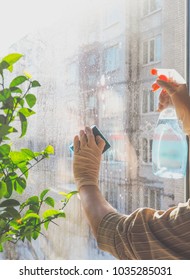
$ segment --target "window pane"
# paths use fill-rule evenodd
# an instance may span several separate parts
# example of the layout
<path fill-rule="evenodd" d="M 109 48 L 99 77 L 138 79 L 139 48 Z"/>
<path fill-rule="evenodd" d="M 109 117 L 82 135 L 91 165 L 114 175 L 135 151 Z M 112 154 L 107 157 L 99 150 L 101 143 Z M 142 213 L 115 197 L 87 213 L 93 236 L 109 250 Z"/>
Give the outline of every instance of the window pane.
<path fill-rule="evenodd" d="M 150 140 L 149 143 L 149 162 L 152 162 L 152 148 L 153 140 Z"/>
<path fill-rule="evenodd" d="M 143 162 L 147 163 L 148 161 L 148 140 L 144 138 L 143 141 Z"/>
<path fill-rule="evenodd" d="M 154 103 L 155 98 L 154 93 L 150 92 L 149 95 L 150 99 L 149 97 L 150 103 L 150 112 L 154 112 L 156 108 L 155 107 L 155 101 Z"/>
<path fill-rule="evenodd" d="M 155 208 L 155 190 L 150 189 L 150 206 L 151 208 Z"/>
<path fill-rule="evenodd" d="M 20 145 L 26 147 L 33 147 L 37 151 L 43 150 L 49 143 L 54 146 L 56 154 L 48 160 L 41 163 L 30 174 L 30 193 L 38 193 L 45 188 L 50 188 L 55 198 L 59 198 L 59 191 L 67 192 L 76 190 L 72 171 L 73 155 L 69 149 L 75 135 L 86 126 L 96 124 L 110 143 L 111 147 L 103 156 L 99 178 L 101 192 L 118 211 L 129 214 L 138 207 L 154 207 L 158 209 L 165 209 L 184 201 L 184 179 L 166 179 L 155 176 L 152 171 L 152 138 L 160 114 L 156 111 L 158 100 L 159 92 L 150 93 L 151 87 L 156 78 L 150 75 L 151 68 L 175 68 L 184 78 L 186 74 L 185 69 L 186 61 L 185 52 L 186 40 L 185 36 L 186 20 L 185 1 L 175 0 L 169 1 L 109 0 L 64 0 L 61 18 L 57 18 L 58 22 L 28 35 L 11 44 L 10 52 L 18 52 L 24 54 L 23 66 L 42 85 L 38 90 L 35 110 L 37 113 L 29 119 L 28 135 Z M 82 210 L 80 201 L 76 195 L 68 204 L 66 220 L 59 222 L 59 228 L 51 224 L 45 238 L 41 236 L 39 242 L 32 244 L 34 252 L 40 257 L 46 259 L 112 259 L 111 255 L 98 251 Z M 43 20 L 44 10 L 42 10 L 41 20 Z M 52 5 L 55 6 L 57 2 L 52 0 Z M 23 257 L 22 250 L 18 250 Z"/>
<path fill-rule="evenodd" d="M 155 59 L 155 42 L 156 41 L 152 40 L 150 42 L 150 62 L 153 62 Z"/>
<path fill-rule="evenodd" d="M 155 40 L 155 59 L 156 61 L 160 61 L 161 59 L 161 36 L 157 36 Z"/>
<path fill-rule="evenodd" d="M 155 0 L 150 0 L 150 12 L 155 11 L 157 8 L 157 1 Z"/>
<path fill-rule="evenodd" d="M 143 64 L 147 64 L 148 62 L 148 42 L 144 42 L 143 45 Z"/>
<path fill-rule="evenodd" d="M 143 14 L 144 16 L 148 14 L 149 12 L 149 0 L 144 0 L 143 7 Z"/>
<path fill-rule="evenodd" d="M 142 113 L 147 113 L 148 111 L 148 98 L 149 96 L 146 90 L 143 90 L 143 94 L 142 109 Z"/>
<path fill-rule="evenodd" d="M 105 68 L 104 67 L 105 71 L 105 72 L 109 72 L 113 71 L 117 69 L 119 65 L 119 51 L 118 46 L 113 46 L 105 50 L 104 56 Z"/>

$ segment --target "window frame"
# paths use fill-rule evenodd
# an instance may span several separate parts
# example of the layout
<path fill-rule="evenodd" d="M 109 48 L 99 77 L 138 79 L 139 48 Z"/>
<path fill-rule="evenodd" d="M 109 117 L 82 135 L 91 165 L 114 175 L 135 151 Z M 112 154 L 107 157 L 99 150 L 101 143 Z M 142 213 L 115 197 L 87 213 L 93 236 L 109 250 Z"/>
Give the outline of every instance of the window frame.
<path fill-rule="evenodd" d="M 149 38 L 148 38 L 142 42 L 142 65 L 145 66 L 158 63 L 161 61 L 161 54 L 159 58 L 158 60 L 157 58 L 157 52 L 156 54 L 157 48 L 157 39 L 161 38 L 160 39 L 160 44 L 162 39 L 162 38 L 161 34 L 157 34 L 156 36 Z M 154 60 L 151 60 L 151 45 L 153 41 L 154 43 Z M 144 46 L 146 43 L 147 45 L 146 50 L 147 48 L 147 53 L 144 52 L 145 48 Z M 144 61 L 144 57 L 146 56 L 147 57 L 147 61 Z"/>
<path fill-rule="evenodd" d="M 157 114 L 156 109 L 157 109 L 158 101 L 158 97 L 155 93 L 151 93 L 153 92 L 147 88 L 149 87 L 143 89 L 143 92 L 141 100 L 141 115 L 156 114 Z M 152 111 L 151 108 L 151 100 L 153 103 L 153 107 L 154 107 Z M 146 98 L 146 104 L 145 103 L 145 96 Z M 146 110 L 144 111 L 145 108 Z M 146 108 L 144 107 L 146 106 Z"/>
<path fill-rule="evenodd" d="M 146 13 L 145 14 L 143 8 L 142 11 L 142 17 L 146 17 L 155 13 L 161 10 L 161 0 L 160 2 L 160 6 L 158 7 L 154 10 L 150 10 L 151 5 L 150 1 L 152 0 L 146 0 L 148 5 L 148 12 Z"/>
<path fill-rule="evenodd" d="M 118 42 L 117 44 L 115 44 L 108 46 L 104 49 L 103 58 L 103 69 L 104 73 L 112 73 L 118 70 L 120 65 L 119 62 L 120 54 L 120 50 Z M 108 67 L 109 63 L 107 63 L 107 59 L 109 55 L 108 52 L 108 51 L 112 51 L 110 50 L 114 50 L 114 63 L 113 62 L 112 60 L 112 64 L 114 64 L 114 66 L 115 67 L 110 69 L 110 67 Z M 112 59 L 113 60 L 113 56 Z"/>
<path fill-rule="evenodd" d="M 189 55 L 190 47 L 190 4 L 188 0 L 186 0 L 186 37 L 186 58 L 187 64 L 186 62 L 186 66 L 187 84 L 189 90 L 190 88 L 190 53 Z M 190 145 L 190 141 L 189 136 L 187 136 L 188 150 L 188 156 L 187 165 L 185 185 L 185 202 L 189 197 L 190 199 L 190 178 L 189 174 L 190 170 L 190 150 L 189 152 Z"/>
<path fill-rule="evenodd" d="M 141 140 L 141 160 L 143 165 L 152 165 L 152 147 L 153 139 L 151 137 L 143 136 Z M 144 161 L 144 154 L 146 151 L 146 157 L 147 161 Z M 146 150 L 143 148 L 145 148 L 144 145 L 144 141 L 147 141 L 146 146 Z"/>
<path fill-rule="evenodd" d="M 162 53 L 162 47 L 161 49 L 162 43 L 161 45 L 162 35 L 160 34 L 158 34 L 153 37 L 149 38 L 148 38 L 142 42 L 142 65 L 144 66 L 154 64 L 161 62 L 161 52 L 159 56 L 157 52 L 157 41 L 159 38 L 160 42 L 160 48 Z M 151 60 L 151 45 L 153 41 L 154 43 L 154 55 L 153 53 L 154 58 L 155 59 Z M 145 48 L 144 45 L 147 44 L 147 48 L 146 46 L 147 53 L 144 52 Z M 144 61 L 144 57 L 147 57 L 147 61 Z M 158 60 L 157 58 L 158 56 Z"/>

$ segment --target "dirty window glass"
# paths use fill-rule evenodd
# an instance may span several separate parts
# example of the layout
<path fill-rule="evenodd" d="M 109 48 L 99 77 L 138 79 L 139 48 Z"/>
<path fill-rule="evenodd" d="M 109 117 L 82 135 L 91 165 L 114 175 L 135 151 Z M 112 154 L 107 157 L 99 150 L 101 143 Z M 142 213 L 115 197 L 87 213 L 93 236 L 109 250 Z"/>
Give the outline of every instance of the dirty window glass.
<path fill-rule="evenodd" d="M 85 126 L 97 125 L 111 144 L 111 148 L 103 155 L 99 181 L 101 191 L 106 198 L 119 212 L 128 214 L 140 207 L 150 207 L 158 209 L 166 209 L 184 201 L 184 179 L 163 179 L 152 174 L 152 152 L 153 134 L 159 115 L 157 110 L 159 92 L 151 93 L 151 86 L 155 79 L 150 73 L 151 68 L 174 68 L 185 78 L 185 67 L 185 42 L 186 18 L 185 1 L 177 0 L 170 1 L 146 0 L 139 1 L 119 0 L 90 0 L 74 1 L 64 1 L 65 8 L 63 12 L 63 16 L 50 26 L 36 31 L 15 42 L 11 47 L 11 51 L 17 51 L 25 54 L 24 66 L 42 85 L 38 93 L 37 114 L 31 118 L 29 133 L 24 144 L 38 150 L 49 144 L 55 146 L 55 155 L 47 161 L 43 162 L 31 173 L 30 182 L 32 187 L 31 192 L 39 191 L 45 188 L 50 188 L 56 199 L 60 191 L 68 192 L 76 189 L 73 178 L 72 167 L 73 156 L 69 149 L 69 145 L 73 142 L 73 137 Z M 102 252 L 98 249 L 84 216 L 79 199 L 76 195 L 70 202 L 67 209 L 67 219 L 59 222 L 59 226 L 50 226 L 48 232 L 32 245 L 32 249 L 39 258 L 52 259 L 113 259 L 110 255 Z M 27 248 L 20 250 L 21 257 L 23 253 Z"/>

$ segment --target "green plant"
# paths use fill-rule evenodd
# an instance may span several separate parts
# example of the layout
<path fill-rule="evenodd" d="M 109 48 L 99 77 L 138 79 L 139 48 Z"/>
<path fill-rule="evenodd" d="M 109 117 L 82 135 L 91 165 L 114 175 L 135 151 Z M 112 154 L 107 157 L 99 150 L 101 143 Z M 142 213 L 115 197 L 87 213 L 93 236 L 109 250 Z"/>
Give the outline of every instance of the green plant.
<path fill-rule="evenodd" d="M 27 118 L 36 113 L 32 109 L 36 102 L 36 96 L 31 91 L 40 86 L 39 82 L 35 80 L 27 73 L 15 77 L 8 82 L 9 75 L 12 76 L 13 66 L 23 55 L 16 53 L 12 53 L 3 58 L 0 62 L 0 147 L 0 251 L 3 251 L 3 244 L 8 241 L 15 243 L 19 240 L 23 241 L 28 240 L 37 239 L 42 229 L 42 224 L 47 231 L 49 223 L 60 217 L 65 217 L 64 208 L 67 204 L 69 200 L 76 192 L 62 193 L 63 196 L 61 209 L 55 209 L 55 202 L 52 196 L 48 196 L 49 189 L 45 189 L 38 195 L 27 198 L 27 200 L 21 203 L 20 200 L 15 199 L 15 192 L 22 196 L 23 193 L 27 186 L 27 181 L 29 170 L 41 161 L 54 153 L 54 148 L 50 145 L 46 147 L 43 151 L 35 152 L 27 148 L 23 148 L 18 151 L 12 150 L 14 140 L 10 139 L 11 134 L 20 133 L 20 138 L 26 135 L 28 123 Z M 43 210 L 43 204 L 50 206 L 50 209 Z M 20 129 L 17 128 L 15 121 L 20 122 Z"/>

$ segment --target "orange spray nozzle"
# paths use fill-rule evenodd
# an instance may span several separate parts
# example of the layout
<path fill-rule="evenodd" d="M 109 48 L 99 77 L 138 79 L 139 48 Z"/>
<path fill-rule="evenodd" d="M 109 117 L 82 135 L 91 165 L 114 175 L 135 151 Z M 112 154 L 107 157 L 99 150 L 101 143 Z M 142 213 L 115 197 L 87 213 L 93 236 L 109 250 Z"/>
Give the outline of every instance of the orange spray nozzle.
<path fill-rule="evenodd" d="M 157 69 L 154 68 L 150 70 L 151 75 L 157 75 Z"/>
<path fill-rule="evenodd" d="M 150 70 L 151 75 L 155 75 L 159 78 L 158 79 L 165 81 L 169 81 L 168 80 L 167 76 L 166 76 L 162 74 L 158 76 L 158 70 L 155 68 L 154 68 Z M 152 90 L 153 92 L 159 89 L 160 87 L 156 82 L 152 84 Z"/>

